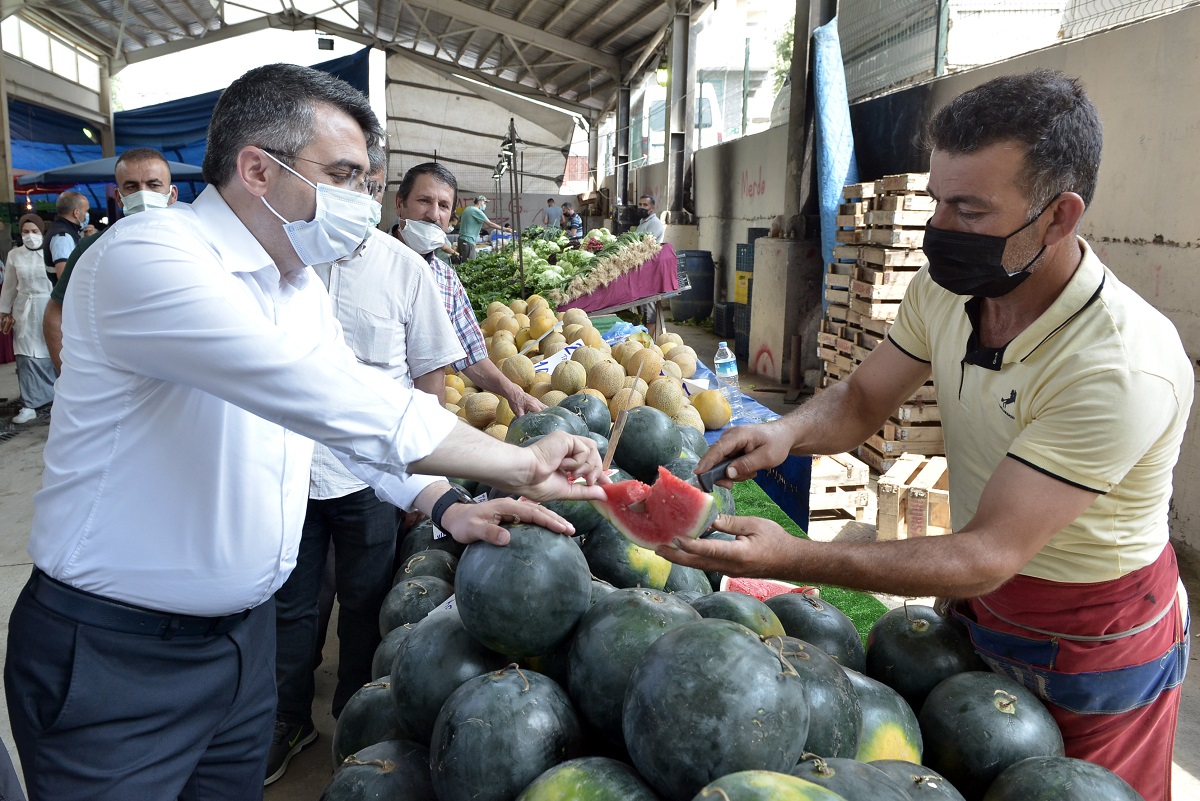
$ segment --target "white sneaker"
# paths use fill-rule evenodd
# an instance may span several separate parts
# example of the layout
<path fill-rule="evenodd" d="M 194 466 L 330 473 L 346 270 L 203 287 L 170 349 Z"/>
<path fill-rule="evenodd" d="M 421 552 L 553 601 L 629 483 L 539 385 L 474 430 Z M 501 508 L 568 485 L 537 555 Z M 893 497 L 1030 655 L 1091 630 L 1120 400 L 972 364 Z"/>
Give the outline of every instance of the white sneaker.
<path fill-rule="evenodd" d="M 30 422 L 36 418 L 37 414 L 35 409 L 26 407 L 25 406 L 11 421 L 16 424 L 25 424 Z"/>

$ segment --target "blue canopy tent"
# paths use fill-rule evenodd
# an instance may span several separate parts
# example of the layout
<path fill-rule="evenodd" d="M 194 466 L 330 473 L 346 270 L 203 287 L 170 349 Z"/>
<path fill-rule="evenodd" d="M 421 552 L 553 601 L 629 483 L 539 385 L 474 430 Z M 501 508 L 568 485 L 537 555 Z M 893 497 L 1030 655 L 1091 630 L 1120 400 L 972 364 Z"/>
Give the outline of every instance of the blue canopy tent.
<path fill-rule="evenodd" d="M 204 157 L 208 124 L 221 90 L 113 114 L 117 154 L 133 147 L 153 147 L 163 152 L 169 160 L 184 165 L 201 165 Z M 78 118 L 46 108 L 14 100 L 9 102 L 10 127 L 12 139 L 12 159 L 14 170 L 44 172 L 102 159 L 101 148 L 84 134 L 85 123 Z M 369 47 L 356 53 L 312 66 L 345 81 L 366 95 L 369 87 Z M 104 176 L 84 175 L 72 190 L 86 194 L 94 207 L 106 208 L 107 185 L 113 181 L 110 168 Z M 180 201 L 191 201 L 203 188 L 204 184 L 197 174 L 189 180 L 172 164 L 172 178 L 178 187 Z M 17 182 L 17 192 L 21 191 L 21 178 Z"/>

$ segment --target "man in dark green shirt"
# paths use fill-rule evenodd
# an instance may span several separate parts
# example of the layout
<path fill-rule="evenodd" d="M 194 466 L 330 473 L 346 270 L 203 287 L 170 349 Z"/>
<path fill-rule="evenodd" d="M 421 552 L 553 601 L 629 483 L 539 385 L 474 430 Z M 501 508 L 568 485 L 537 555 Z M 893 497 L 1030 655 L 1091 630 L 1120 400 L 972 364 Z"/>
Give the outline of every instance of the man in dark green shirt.
<path fill-rule="evenodd" d="M 172 185 L 169 165 L 162 153 L 152 148 L 134 148 L 122 152 L 115 165 L 114 176 L 118 191 L 117 201 L 125 216 L 153 208 L 164 208 L 174 202 L 178 195 L 177 187 Z M 43 323 L 43 332 L 55 369 L 61 369 L 62 335 L 61 331 L 63 302 L 72 271 L 80 256 L 102 235 L 102 231 L 81 239 L 71 253 L 48 301 Z"/>

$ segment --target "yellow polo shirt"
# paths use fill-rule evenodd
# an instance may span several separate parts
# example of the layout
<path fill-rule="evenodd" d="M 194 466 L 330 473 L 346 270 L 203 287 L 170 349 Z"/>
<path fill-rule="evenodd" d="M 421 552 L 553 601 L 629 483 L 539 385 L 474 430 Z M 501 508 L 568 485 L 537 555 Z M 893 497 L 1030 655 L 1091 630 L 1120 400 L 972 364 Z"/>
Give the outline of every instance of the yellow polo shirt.
<path fill-rule="evenodd" d="M 979 301 L 955 295 L 934 284 L 925 268 L 910 283 L 889 338 L 909 356 L 932 365 L 949 462 L 952 525 L 956 531 L 972 519 L 988 478 L 1006 455 L 1063 481 L 1101 494 L 1077 520 L 1058 533 L 1020 572 L 1037 578 L 1076 583 L 1112 580 L 1155 561 L 1168 539 L 1168 506 L 1172 492 L 1172 476 L 1192 402 L 1195 376 L 1174 325 L 1163 315 L 1118 280 L 1081 238 L 1082 261 L 1064 291 L 1041 317 L 1001 349 L 981 348 L 974 334 Z"/>

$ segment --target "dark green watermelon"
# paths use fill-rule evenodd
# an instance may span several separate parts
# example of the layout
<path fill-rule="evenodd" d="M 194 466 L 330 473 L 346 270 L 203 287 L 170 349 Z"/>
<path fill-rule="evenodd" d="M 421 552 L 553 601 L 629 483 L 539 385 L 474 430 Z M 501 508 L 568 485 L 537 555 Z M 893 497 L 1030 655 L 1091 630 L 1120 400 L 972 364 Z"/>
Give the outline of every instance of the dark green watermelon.
<path fill-rule="evenodd" d="M 805 686 L 805 695 L 810 711 L 810 725 L 804 748 L 804 753 L 825 757 L 839 757 L 853 759 L 857 751 L 861 719 L 861 712 L 854 687 L 840 665 L 817 647 L 793 637 L 773 637 L 766 638 L 767 644 L 778 649 L 799 675 Z"/>
<path fill-rule="evenodd" d="M 718 513 L 730 515 L 736 514 L 736 506 L 734 497 L 731 490 L 722 486 L 714 486 L 713 493 L 716 500 L 716 504 Z"/>
<path fill-rule="evenodd" d="M 614 759 L 597 756 L 592 756 L 569 760 L 550 769 L 541 775 L 518 796 L 517 801 L 658 801 L 657 797 L 631 767 Z"/>
<path fill-rule="evenodd" d="M 614 459 L 619 466 L 643 483 L 652 484 L 657 477 L 659 467 L 678 457 L 682 446 L 682 438 L 674 422 L 664 412 L 649 406 L 638 406 L 629 411 L 622 434 L 617 444 Z"/>
<path fill-rule="evenodd" d="M 622 726 L 625 742 L 636 769 L 656 791 L 672 801 L 687 801 L 709 782 L 736 771 L 756 769 L 786 771 L 797 765 L 809 728 L 809 711 L 802 682 L 775 650 L 744 626 L 727 620 L 707 619 L 680 625 L 654 641 L 630 676 L 622 713 Z"/>
<path fill-rule="evenodd" d="M 431 549 L 415 553 L 406 559 L 396 573 L 393 580 L 393 585 L 398 584 L 401 580 L 418 576 L 432 576 L 443 580 L 452 585 L 458 561 L 458 557 L 444 550 Z"/>
<path fill-rule="evenodd" d="M 813 644 L 828 654 L 842 665 L 860 672 L 865 671 L 866 657 L 864 645 L 853 621 L 835 606 L 814 596 L 798 593 L 784 593 L 769 598 L 764 602 L 778 616 L 787 634 Z"/>
<path fill-rule="evenodd" d="M 695 468 L 699 462 L 698 458 L 687 456 L 679 456 L 664 465 L 668 472 L 685 481 L 695 477 Z"/>
<path fill-rule="evenodd" d="M 783 626 L 773 612 L 761 601 L 739 592 L 717 592 L 698 599 L 691 604 L 704 618 L 718 618 L 732 621 L 745 626 L 760 636 L 785 636 Z"/>
<path fill-rule="evenodd" d="M 567 415 L 560 415 L 549 410 L 557 407 L 548 407 L 546 410 L 524 414 L 510 422 L 506 436 L 506 442 L 519 445 L 534 437 L 544 436 L 554 431 L 564 431 L 568 433 L 575 433 L 578 429 L 574 422 L 582 422 L 574 415 L 568 415 L 575 420 L 567 420 Z"/>
<path fill-rule="evenodd" d="M 459 558 L 465 550 L 466 546 L 449 536 L 440 536 L 430 520 L 426 519 L 411 529 L 404 538 L 399 549 L 399 557 L 401 564 L 417 552 L 430 549 L 443 550 Z"/>
<path fill-rule="evenodd" d="M 966 801 L 964 797 L 950 781 L 931 768 L 918 764 L 901 760 L 877 760 L 870 764 L 883 772 L 906 791 L 911 801 Z"/>
<path fill-rule="evenodd" d="M 968 671 L 985 671 L 987 667 L 975 652 L 965 628 L 954 620 L 941 616 L 929 605 L 907 604 L 883 614 L 870 629 L 866 645 L 866 674 L 894 688 L 918 714 L 926 697 L 933 687 L 949 676 Z"/>
<path fill-rule="evenodd" d="M 414 628 L 416 624 L 404 624 L 397 627 L 384 636 L 373 656 L 371 674 L 374 678 L 389 681 L 392 670 L 392 663 L 400 644 Z"/>
<path fill-rule="evenodd" d="M 591 439 L 596 443 L 599 454 L 603 460 L 607 455 L 609 444 L 609 440 L 607 436 L 589 431 L 588 436 Z"/>
<path fill-rule="evenodd" d="M 801 762 L 792 770 L 792 774 L 837 793 L 849 801 L 908 801 L 909 795 L 894 779 L 870 764 L 847 758 L 829 758 L 813 757 Z"/>
<path fill-rule="evenodd" d="M 592 586 L 590 605 L 595 606 L 600 600 L 613 592 L 615 592 L 617 588 L 607 582 L 593 578 L 591 588 Z"/>
<path fill-rule="evenodd" d="M 562 417 L 568 424 L 568 433 L 578 436 L 586 436 L 590 430 L 582 416 L 560 405 L 547 407 L 544 411 Z"/>
<path fill-rule="evenodd" d="M 605 521 L 604 516 L 587 500 L 552 500 L 543 502 L 543 506 L 559 515 L 571 523 L 575 529 L 574 536 L 584 536 Z"/>
<path fill-rule="evenodd" d="M 705 786 L 695 797 L 694 801 L 788 801 L 851 801 L 823 787 L 790 774 L 761 770 L 747 770 L 728 774 Z"/>
<path fill-rule="evenodd" d="M 701 616 L 692 607 L 670 595 L 653 589 L 618 589 L 601 600 L 584 615 L 573 637 L 568 662 L 568 690 L 583 720 L 610 740 L 620 740 L 622 736 L 621 719 L 623 702 L 630 674 L 650 645 L 666 632 L 684 623 L 699 620 Z"/>
<path fill-rule="evenodd" d="M 1142 801 L 1142 797 L 1124 780 L 1106 768 L 1084 760 L 1060 756 L 1056 757 L 1030 757 L 1008 767 L 991 783 L 983 797 L 983 801 Z"/>
<path fill-rule="evenodd" d="M 676 424 L 681 434 L 682 445 L 687 448 L 698 457 L 703 456 L 709 446 L 704 434 L 692 426 Z"/>
<path fill-rule="evenodd" d="M 455 599 L 464 627 L 478 640 L 495 651 L 515 656 L 534 656 L 550 652 L 568 636 L 590 605 L 591 577 L 586 559 L 579 546 L 570 538 L 535 525 L 523 524 L 509 527 L 511 538 L 507 546 L 497 546 L 484 542 L 472 543 L 461 558 L 456 576 Z"/>
<path fill-rule="evenodd" d="M 924 763 L 944 774 L 967 799 L 980 799 L 994 779 L 1007 768 L 1028 757 L 1060 757 L 1065 754 L 1062 735 L 1054 719 L 1041 701 L 1022 685 L 1005 676 L 988 671 L 973 671 L 950 676 L 930 691 L 918 718 L 924 740 Z"/>
<path fill-rule="evenodd" d="M 593 395 L 582 393 L 569 396 L 559 403 L 557 408 L 571 412 L 581 418 L 589 431 L 605 438 L 605 442 L 610 431 L 612 423 L 610 411 L 606 403 Z"/>
<path fill-rule="evenodd" d="M 671 593 L 672 596 L 690 605 L 694 601 L 699 598 L 711 593 L 712 591 L 702 593 L 697 591 L 689 590 L 681 590 Z"/>
<path fill-rule="evenodd" d="M 443 580 L 432 576 L 418 576 L 413 578 L 402 580 L 391 589 L 385 597 L 380 610 L 379 619 L 381 636 L 406 623 L 418 623 L 431 610 L 455 594 L 454 586 Z"/>
<path fill-rule="evenodd" d="M 440 801 L 510 801 L 549 768 L 580 755 L 583 740 L 579 720 L 564 691 L 553 681 L 534 671 L 511 667 L 471 679 L 452 693 L 436 719 L 430 750 L 430 763 L 434 787 Z"/>
<path fill-rule="evenodd" d="M 437 801 L 430 774 L 428 749 L 417 743 L 400 740 L 388 740 L 367 747 L 352 754 L 339 766 L 320 797 L 320 801 L 372 801 L 389 798 L 401 798 L 407 801 Z"/>
<path fill-rule="evenodd" d="M 713 590 L 707 573 L 696 568 L 676 564 L 672 566 L 664 591 L 669 593 L 692 592 L 698 593 L 697 597 L 712 594 Z"/>
<path fill-rule="evenodd" d="M 430 739 L 438 711 L 453 691 L 470 679 L 501 668 L 512 660 L 487 648 L 469 634 L 463 626 L 457 608 L 430 615 L 420 622 L 400 645 L 393 659 L 390 680 L 400 734 L 405 738 L 427 744 Z"/>
<path fill-rule="evenodd" d="M 352 695 L 337 720 L 332 745 L 332 763 L 335 769 L 350 755 L 367 747 L 384 741 L 401 739 L 396 719 L 396 709 L 389 683 L 384 681 L 366 684 Z"/>
<path fill-rule="evenodd" d="M 854 670 L 842 667 L 854 688 L 859 705 L 861 720 L 858 749 L 855 758 L 860 761 L 871 762 L 890 759 L 919 763 L 923 755 L 923 741 L 916 715 L 900 695 L 889 687 Z"/>
<path fill-rule="evenodd" d="M 672 569 L 672 563 L 652 551 L 633 544 L 627 539 L 608 521 L 604 521 L 580 539 L 580 546 L 592 574 L 618 588 L 639 587 L 664 590 Z"/>

